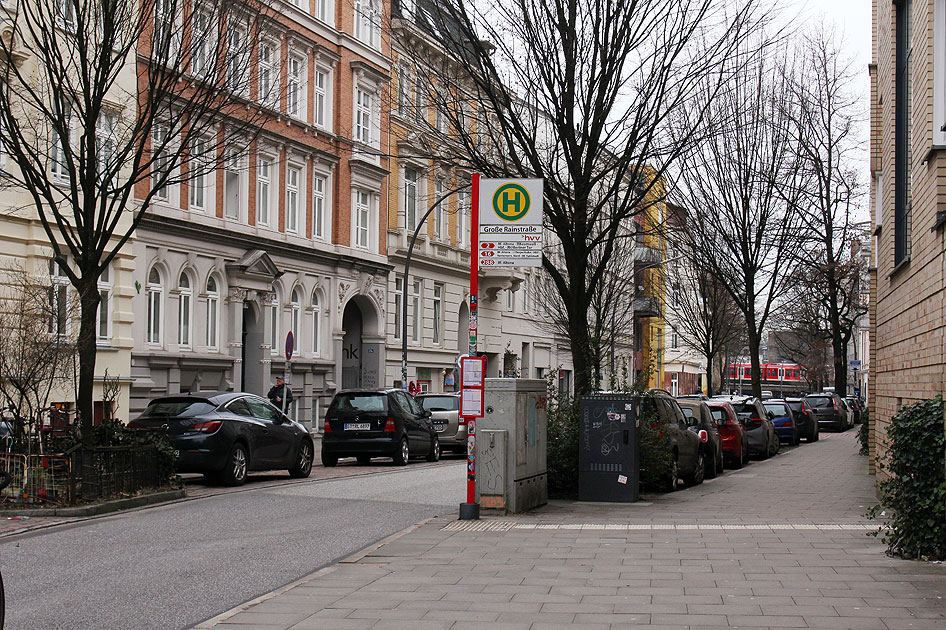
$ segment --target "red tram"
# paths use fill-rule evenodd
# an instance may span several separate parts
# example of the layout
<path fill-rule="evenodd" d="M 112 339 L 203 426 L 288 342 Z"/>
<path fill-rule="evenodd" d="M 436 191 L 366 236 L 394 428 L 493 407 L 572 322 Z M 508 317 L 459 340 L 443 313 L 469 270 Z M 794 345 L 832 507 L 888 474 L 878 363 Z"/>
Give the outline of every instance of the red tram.
<path fill-rule="evenodd" d="M 797 364 L 789 363 L 769 363 L 760 365 L 761 378 L 763 390 L 770 391 L 776 396 L 789 396 L 796 395 L 808 390 L 808 384 L 805 369 Z M 751 364 L 740 363 L 728 365 L 728 381 L 730 390 L 744 391 L 751 387 L 752 371 Z"/>

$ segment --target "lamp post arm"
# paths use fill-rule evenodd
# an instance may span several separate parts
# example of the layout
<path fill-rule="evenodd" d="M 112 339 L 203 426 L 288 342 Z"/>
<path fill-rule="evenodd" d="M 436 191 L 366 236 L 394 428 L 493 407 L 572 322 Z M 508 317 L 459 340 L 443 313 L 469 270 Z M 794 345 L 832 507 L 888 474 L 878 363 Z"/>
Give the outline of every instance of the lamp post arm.
<path fill-rule="evenodd" d="M 414 230 L 409 243 L 405 263 L 404 278 L 402 290 L 401 319 L 401 336 L 402 340 L 401 355 L 401 363 L 402 389 L 407 389 L 408 378 L 407 353 L 407 306 L 410 266 L 413 252 L 419 232 L 432 212 L 439 207 L 441 203 L 457 192 L 471 186 L 471 183 L 447 191 L 433 203 L 420 220 Z M 458 225 L 458 230 L 463 227 Z"/>

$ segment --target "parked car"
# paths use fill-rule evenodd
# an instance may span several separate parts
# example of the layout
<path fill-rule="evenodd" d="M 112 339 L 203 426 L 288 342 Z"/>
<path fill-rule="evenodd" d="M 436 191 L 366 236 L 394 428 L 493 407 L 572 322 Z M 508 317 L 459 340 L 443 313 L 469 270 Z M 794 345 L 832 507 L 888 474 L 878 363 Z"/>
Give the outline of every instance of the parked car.
<path fill-rule="evenodd" d="M 749 453 L 748 444 L 748 433 L 738 418 L 732 406 L 729 402 L 718 400 L 711 400 L 706 403 L 718 426 L 721 440 L 724 457 L 728 460 L 729 464 L 735 468 L 740 468 L 748 462 Z"/>
<path fill-rule="evenodd" d="M 700 393 L 696 393 L 694 394 L 690 394 L 680 395 L 676 397 L 679 400 L 701 400 L 705 401 L 710 399 L 706 394 Z"/>
<path fill-rule="evenodd" d="M 675 399 L 663 390 L 652 390 L 643 396 L 641 403 L 642 416 L 657 417 L 661 429 L 668 437 L 667 444 L 671 451 L 672 463 L 670 474 L 665 487 L 671 491 L 676 489 L 680 480 L 684 481 L 689 486 L 699 485 L 703 482 L 705 470 L 704 457 L 701 439 L 698 433 L 690 432 L 689 427 L 696 424 L 696 419 L 688 420 Z"/>
<path fill-rule="evenodd" d="M 678 399 L 678 403 L 688 420 L 688 428 L 692 431 L 699 434 L 701 429 L 706 431 L 707 441 L 702 445 L 704 453 L 704 464 L 705 470 L 704 477 L 711 479 L 724 470 L 724 463 L 722 443 L 717 424 L 708 406 L 702 400 Z M 696 424 L 691 423 L 691 419 L 696 419 Z"/>
<path fill-rule="evenodd" d="M 795 416 L 789 406 L 784 400 L 776 399 L 764 401 L 763 405 L 767 412 L 772 414 L 771 418 L 776 430 L 779 439 L 791 445 L 797 445 L 800 441 L 800 432 L 795 422 Z"/>
<path fill-rule="evenodd" d="M 770 416 L 759 399 L 749 396 L 741 396 L 736 395 L 713 398 L 715 400 L 721 400 L 730 402 L 748 434 L 749 453 L 764 459 L 770 457 L 779 451 L 780 443 Z"/>
<path fill-rule="evenodd" d="M 818 423 L 819 427 L 826 426 L 841 432 L 850 428 L 853 424 L 844 402 L 835 392 L 823 392 L 809 395 L 805 398 L 807 404 L 812 408 Z"/>
<path fill-rule="evenodd" d="M 808 443 L 818 441 L 820 434 L 819 427 L 813 411 L 807 402 L 802 398 L 786 398 L 785 401 L 793 412 L 795 419 L 795 423 L 798 428 L 801 435 Z"/>
<path fill-rule="evenodd" d="M 308 478 L 312 467 L 314 451 L 313 442 L 306 428 L 287 417 L 265 399 L 254 394 L 229 392 L 210 395 L 167 396 L 151 401 L 143 413 L 128 424 L 130 428 L 165 430 L 177 455 L 176 466 L 177 472 L 198 472 L 228 485 L 239 485 L 245 482 L 248 471 L 287 469 L 292 477 Z"/>
<path fill-rule="evenodd" d="M 341 457 L 356 457 L 360 463 L 369 463 L 372 457 L 391 457 L 397 465 L 406 465 L 410 457 L 424 455 L 428 461 L 438 461 L 442 452 L 438 434 L 431 420 L 431 412 L 424 409 L 416 398 L 401 389 L 382 390 L 348 390 L 336 393 L 325 415 L 321 455 L 322 463 L 329 467 L 335 466 Z"/>
<path fill-rule="evenodd" d="M 864 407 L 862 402 L 856 397 L 852 396 L 850 397 L 845 397 L 844 401 L 853 414 L 853 424 L 861 424 L 863 417 L 863 411 Z"/>
<path fill-rule="evenodd" d="M 441 393 L 439 394 L 423 394 L 415 397 L 426 411 L 431 412 L 431 421 L 438 435 L 442 450 L 448 450 L 458 453 L 467 453 L 467 432 L 466 419 L 459 416 L 460 395 L 453 393 Z"/>

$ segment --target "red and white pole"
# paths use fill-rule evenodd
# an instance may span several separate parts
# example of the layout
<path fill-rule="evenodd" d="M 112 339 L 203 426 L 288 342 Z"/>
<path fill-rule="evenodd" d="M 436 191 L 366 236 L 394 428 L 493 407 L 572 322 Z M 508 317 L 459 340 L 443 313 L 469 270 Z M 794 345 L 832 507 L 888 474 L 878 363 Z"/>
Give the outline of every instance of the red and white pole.
<path fill-rule="evenodd" d="M 469 329 L 469 356 L 477 357 L 478 301 L 477 295 L 478 289 L 478 260 L 479 186 L 480 174 L 473 174 L 472 177 L 470 241 L 471 247 L 470 268 Z M 475 520 L 479 518 L 479 507 L 475 495 L 475 487 L 476 417 L 466 417 L 468 436 L 468 463 L 467 486 L 467 502 L 460 505 L 460 520 Z"/>

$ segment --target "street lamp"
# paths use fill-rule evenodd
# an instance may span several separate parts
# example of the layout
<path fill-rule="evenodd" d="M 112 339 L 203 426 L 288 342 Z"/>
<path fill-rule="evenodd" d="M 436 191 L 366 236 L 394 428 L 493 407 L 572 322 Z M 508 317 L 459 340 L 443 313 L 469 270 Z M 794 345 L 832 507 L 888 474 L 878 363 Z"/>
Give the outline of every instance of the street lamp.
<path fill-rule="evenodd" d="M 410 264 L 414 247 L 421 228 L 429 216 L 439 205 L 453 194 L 472 185 L 468 184 L 448 191 L 435 201 L 420 220 L 415 228 L 409 243 L 405 264 L 401 310 L 401 323 L 402 351 L 401 363 L 402 389 L 407 389 L 408 378 L 407 357 L 407 304 Z M 463 225 L 458 225 L 458 229 L 462 229 Z M 471 255 L 475 255 L 474 251 Z"/>

